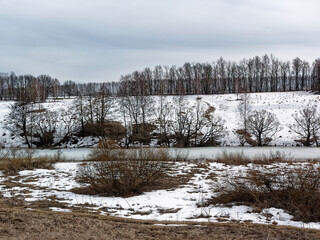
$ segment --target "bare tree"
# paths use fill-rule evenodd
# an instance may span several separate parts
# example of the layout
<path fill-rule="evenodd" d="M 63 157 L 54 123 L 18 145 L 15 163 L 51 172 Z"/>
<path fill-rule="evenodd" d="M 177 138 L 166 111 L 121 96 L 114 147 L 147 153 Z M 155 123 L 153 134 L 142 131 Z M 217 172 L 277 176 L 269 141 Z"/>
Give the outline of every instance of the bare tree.
<path fill-rule="evenodd" d="M 286 61 L 288 62 L 281 62 L 280 65 L 281 81 L 281 89 L 282 91 L 286 91 L 287 88 L 288 90 L 288 85 L 291 85 L 291 82 L 287 83 L 288 80 L 291 79 L 290 74 L 290 62 Z"/>
<path fill-rule="evenodd" d="M 72 106 L 74 114 L 75 112 L 75 117 L 77 121 L 80 126 L 80 132 L 82 136 L 85 136 L 85 123 L 86 123 L 88 118 L 87 113 L 87 98 L 83 97 L 83 95 L 82 94 L 78 94 L 80 95 L 76 98 L 74 100 Z"/>
<path fill-rule="evenodd" d="M 66 93 L 69 98 L 72 96 L 70 95 L 75 95 L 77 92 L 77 87 L 76 83 L 70 80 L 66 80 L 68 81 L 65 81 L 63 85 L 63 91 L 65 96 Z"/>
<path fill-rule="evenodd" d="M 320 58 L 318 58 L 318 60 L 317 58 L 313 64 L 312 77 L 312 90 L 318 93 L 320 93 Z"/>
<path fill-rule="evenodd" d="M 125 136 L 124 141 L 124 145 L 127 149 L 129 146 L 129 136 L 132 131 L 132 124 L 130 124 L 130 115 L 127 107 L 126 106 L 126 102 L 125 97 L 121 97 L 119 100 L 120 109 L 119 109 L 122 116 L 123 121 L 124 125 L 125 132 L 124 135 Z"/>
<path fill-rule="evenodd" d="M 178 147 L 187 147 L 189 146 L 192 133 L 191 132 L 192 116 L 191 109 L 187 107 L 187 105 L 186 98 L 183 96 L 179 96 L 177 100 L 177 104 L 175 106 L 174 111 L 174 115 L 175 121 L 172 127 L 173 127 L 173 132 L 175 133 L 175 137 L 177 142 Z"/>
<path fill-rule="evenodd" d="M 319 115 L 315 106 L 311 106 L 309 105 L 304 108 L 299 110 L 299 112 L 293 115 L 294 120 L 294 124 L 290 125 L 290 129 L 300 136 L 303 140 L 299 140 L 306 146 L 310 146 L 314 141 L 318 147 L 318 136 L 320 128 L 320 120 Z"/>
<path fill-rule="evenodd" d="M 297 57 L 298 58 L 293 59 L 292 64 L 292 69 L 295 81 L 295 88 L 293 88 L 297 91 L 301 90 L 300 89 L 300 78 L 302 67 L 302 61 L 301 59 Z"/>
<path fill-rule="evenodd" d="M 211 145 L 217 144 L 217 140 L 224 134 L 224 121 L 219 117 L 214 114 L 215 108 L 207 103 L 202 101 L 200 97 L 196 98 L 196 102 L 194 105 L 188 106 L 189 104 L 183 96 L 178 97 L 178 102 L 174 110 L 175 120 L 173 123 L 173 131 L 175 134 L 178 146 L 183 147 L 188 147 L 192 145 L 196 147 L 202 146 L 209 143 L 211 141 Z"/>
<path fill-rule="evenodd" d="M 173 107 L 172 103 L 168 101 L 168 98 L 162 95 L 159 98 L 159 103 L 155 111 L 156 122 L 159 126 L 159 134 L 160 142 L 165 144 L 168 148 L 170 144 L 170 137 L 169 139 L 170 131 L 170 127 L 168 126 L 172 125 L 173 121 L 171 117 L 172 113 L 172 109 Z"/>
<path fill-rule="evenodd" d="M 258 110 L 260 111 L 255 111 L 248 117 L 247 124 L 247 129 L 249 133 L 255 137 L 257 145 L 260 146 L 267 145 L 272 141 L 272 137 L 279 131 L 283 128 L 282 127 L 277 118 L 276 115 L 265 110 Z"/>
<path fill-rule="evenodd" d="M 32 105 L 24 102 L 17 102 L 11 106 L 10 112 L 8 116 L 8 122 L 7 127 L 11 132 L 20 136 L 23 137 L 28 147 L 31 148 L 32 146 L 31 140 L 32 132 L 32 122 L 33 124 L 32 117 Z"/>
<path fill-rule="evenodd" d="M 240 118 L 243 125 L 244 131 L 246 134 L 247 130 L 247 121 L 250 114 L 252 110 L 252 107 L 250 101 L 250 95 L 247 93 L 243 93 L 241 97 L 242 101 L 238 104 L 238 109 Z"/>
<path fill-rule="evenodd" d="M 35 116 L 33 120 L 33 126 L 34 124 L 32 135 L 34 137 L 33 139 L 36 143 L 37 147 L 49 147 L 53 145 L 54 143 L 55 134 L 57 129 L 57 113 L 53 111 L 49 111 L 45 109 L 42 110 L 44 111 L 35 112 Z"/>
<path fill-rule="evenodd" d="M 57 129 L 55 133 L 56 145 L 60 145 L 60 144 L 68 142 L 72 136 L 79 132 L 79 121 L 77 118 L 77 112 L 75 111 L 73 106 L 71 106 L 67 108 L 69 109 L 60 109 L 56 112 L 58 123 Z M 81 118 L 79 115 L 80 119 L 80 123 L 81 122 Z"/>
<path fill-rule="evenodd" d="M 192 129 L 193 131 L 193 139 L 195 147 L 199 147 L 203 146 L 207 144 L 214 145 L 218 144 L 219 138 L 225 134 L 225 126 L 224 128 L 225 121 L 219 116 L 215 116 L 215 108 L 208 103 L 201 101 L 201 99 L 197 98 L 197 101 L 194 107 L 195 111 L 193 115 L 193 119 L 195 119 Z"/>

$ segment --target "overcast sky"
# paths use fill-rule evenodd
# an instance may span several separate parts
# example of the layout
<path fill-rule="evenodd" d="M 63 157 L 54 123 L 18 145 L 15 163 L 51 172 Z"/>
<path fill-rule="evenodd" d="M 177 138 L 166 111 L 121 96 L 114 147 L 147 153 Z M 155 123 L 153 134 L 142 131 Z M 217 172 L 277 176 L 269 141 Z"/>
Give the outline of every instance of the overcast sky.
<path fill-rule="evenodd" d="M 226 59 L 237 61 L 245 57 L 272 53 L 281 59 L 288 60 L 297 56 L 310 62 L 320 57 L 320 0 L 314 0 L 89 0 L 0 0 L 0 72 L 14 71 L 18 74 L 32 74 L 36 76 L 45 73 L 57 78 L 63 83 L 66 79 L 78 82 L 98 81 L 117 81 L 121 75 L 157 65 L 181 65 L 185 62 L 211 62 L 222 56 Z"/>

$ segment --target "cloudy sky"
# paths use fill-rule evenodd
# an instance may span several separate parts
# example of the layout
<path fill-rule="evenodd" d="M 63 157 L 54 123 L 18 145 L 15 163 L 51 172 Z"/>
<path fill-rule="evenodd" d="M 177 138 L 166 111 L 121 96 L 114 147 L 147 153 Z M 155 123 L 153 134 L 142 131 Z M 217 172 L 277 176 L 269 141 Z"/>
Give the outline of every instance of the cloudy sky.
<path fill-rule="evenodd" d="M 30 74 L 37 75 L 45 73 L 57 78 L 62 82 L 69 79 L 77 82 L 100 81 L 117 81 L 120 76 L 135 70 L 142 70 L 145 66 L 153 67 L 157 65 L 181 65 L 185 62 L 211 62 L 222 56 L 227 59 L 237 61 L 245 57 L 272 53 L 281 59 L 287 60 L 298 56 L 311 62 L 320 56 L 320 0 L 314 0 L 89 0 L 0 0 L 0 73 L 13 71 L 19 74 Z"/>

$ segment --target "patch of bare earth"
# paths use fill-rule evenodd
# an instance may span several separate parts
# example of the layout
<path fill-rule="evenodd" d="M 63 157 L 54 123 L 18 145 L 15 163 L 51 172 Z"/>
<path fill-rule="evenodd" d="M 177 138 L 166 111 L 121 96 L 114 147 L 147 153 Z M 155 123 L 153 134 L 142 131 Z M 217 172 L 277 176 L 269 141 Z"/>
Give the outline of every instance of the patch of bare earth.
<path fill-rule="evenodd" d="M 287 227 L 264 225 L 245 223 L 230 223 L 226 224 L 220 223 L 194 223 L 142 221 L 104 216 L 98 214 L 78 211 L 71 213 L 53 212 L 47 209 L 43 208 L 43 203 L 39 203 L 38 207 L 36 203 L 32 203 L 32 210 L 26 210 L 30 208 L 22 199 L 13 198 L 9 199 L 0 197 L 0 239 L 104 239 L 196 239 L 287 239 L 320 239 L 320 231 Z M 155 225 L 160 223 L 162 225 Z"/>

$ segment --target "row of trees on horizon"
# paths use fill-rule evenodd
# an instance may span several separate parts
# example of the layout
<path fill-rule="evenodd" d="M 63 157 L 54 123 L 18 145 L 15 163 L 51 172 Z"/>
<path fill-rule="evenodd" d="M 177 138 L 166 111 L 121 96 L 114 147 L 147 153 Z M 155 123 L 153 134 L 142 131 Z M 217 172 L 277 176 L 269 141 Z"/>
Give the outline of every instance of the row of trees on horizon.
<path fill-rule="evenodd" d="M 148 67 L 141 71 L 137 71 L 121 76 L 119 81 L 98 83 L 94 82 L 86 83 L 79 83 L 69 80 L 61 84 L 59 80 L 48 75 L 41 75 L 37 77 L 30 75 L 22 75 L 18 76 L 12 72 L 10 73 L 0 73 L 0 100 L 19 100 L 27 102 L 39 102 L 43 101 L 49 97 L 54 97 L 89 96 L 101 91 L 108 92 L 112 95 L 179 95 L 202 94 L 212 94 L 258 92 L 299 91 L 309 91 L 320 92 L 320 58 L 311 63 L 297 57 L 291 61 L 282 61 L 272 55 L 266 55 L 260 57 L 258 56 L 236 62 L 228 61 L 222 58 L 210 63 L 194 63 L 186 62 L 182 67 L 172 66 L 157 66 L 152 69 Z"/>

